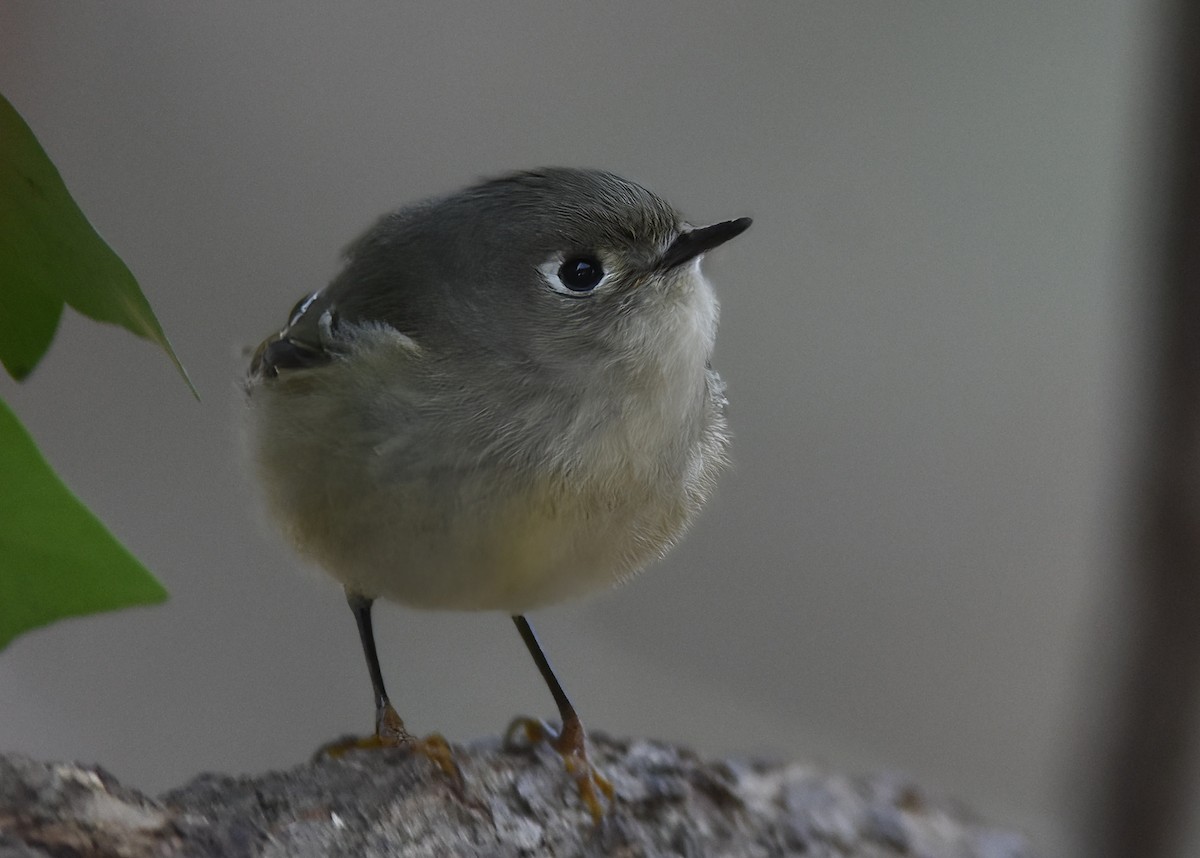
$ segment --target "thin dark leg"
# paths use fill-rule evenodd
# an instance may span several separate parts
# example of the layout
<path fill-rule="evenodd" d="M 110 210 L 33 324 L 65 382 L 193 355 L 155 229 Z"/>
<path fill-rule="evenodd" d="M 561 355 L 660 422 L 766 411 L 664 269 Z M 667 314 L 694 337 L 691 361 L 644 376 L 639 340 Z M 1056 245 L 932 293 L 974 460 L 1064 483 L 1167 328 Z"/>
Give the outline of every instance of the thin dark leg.
<path fill-rule="evenodd" d="M 531 626 L 523 616 L 515 614 L 512 618 L 527 648 L 550 691 L 560 712 L 562 725 L 557 734 L 542 722 L 527 718 L 519 718 L 511 724 L 507 734 L 510 738 L 515 732 L 523 732 L 529 741 L 548 741 L 561 757 L 569 774 L 575 779 L 581 798 L 591 814 L 594 822 L 599 823 L 605 816 L 604 798 L 611 802 L 614 794 L 612 785 L 596 770 L 588 759 L 586 734 L 582 723 L 543 651 Z"/>
<path fill-rule="evenodd" d="M 382 712 L 390 703 L 383 681 L 374 637 L 371 612 L 374 599 L 346 590 L 346 598 L 355 618 L 373 689 L 377 712 Z"/>
<path fill-rule="evenodd" d="M 524 616 L 516 615 L 512 618 L 522 638 L 550 691 L 560 712 L 561 719 L 565 729 L 568 721 L 578 722 L 579 718 L 573 706 L 556 676 L 531 626 Z"/>
<path fill-rule="evenodd" d="M 325 746 L 324 752 L 332 756 L 339 756 L 348 750 L 387 747 L 405 747 L 426 757 L 450 776 L 460 780 L 460 775 L 454 762 L 450 746 L 440 734 L 433 734 L 421 740 L 408 733 L 402 720 L 390 702 L 381 673 L 373 630 L 371 611 L 374 599 L 366 597 L 347 589 L 346 598 L 355 618 L 374 693 L 376 713 L 375 736 L 338 742 Z"/>

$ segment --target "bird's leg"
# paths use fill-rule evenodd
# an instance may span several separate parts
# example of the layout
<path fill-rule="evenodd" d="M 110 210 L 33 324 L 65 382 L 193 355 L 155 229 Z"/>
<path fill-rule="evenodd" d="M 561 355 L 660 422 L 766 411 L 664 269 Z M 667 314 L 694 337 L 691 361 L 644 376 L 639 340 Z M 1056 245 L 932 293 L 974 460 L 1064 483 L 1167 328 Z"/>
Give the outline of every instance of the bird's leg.
<path fill-rule="evenodd" d="M 614 792 L 611 783 L 597 771 L 588 758 L 586 744 L 586 735 L 582 722 L 557 678 L 530 625 L 523 616 L 512 617 L 522 638 L 550 691 L 560 712 L 561 728 L 556 731 L 540 719 L 520 718 L 513 721 L 506 732 L 506 742 L 511 744 L 518 735 L 523 735 L 528 742 L 535 743 L 545 741 L 560 755 L 569 774 L 575 779 L 581 798 L 597 824 L 602 820 L 605 812 L 604 800 L 612 801 Z"/>
<path fill-rule="evenodd" d="M 421 739 L 408 732 L 400 716 L 391 703 L 383 681 L 374 637 L 371 611 L 374 600 L 346 589 L 346 598 L 355 618 L 373 689 L 376 714 L 374 735 L 366 738 L 343 740 L 324 747 L 323 752 L 331 756 L 339 756 L 350 750 L 389 747 L 405 748 L 426 757 L 448 774 L 455 777 L 459 775 L 449 744 L 444 737 L 436 733 Z"/>
<path fill-rule="evenodd" d="M 402 720 L 390 701 L 383 680 L 374 636 L 372 614 L 373 600 L 347 590 L 347 601 L 355 618 L 373 690 L 376 715 L 376 731 L 373 740 L 378 746 L 396 746 L 412 743 L 416 738 L 407 731 Z"/>

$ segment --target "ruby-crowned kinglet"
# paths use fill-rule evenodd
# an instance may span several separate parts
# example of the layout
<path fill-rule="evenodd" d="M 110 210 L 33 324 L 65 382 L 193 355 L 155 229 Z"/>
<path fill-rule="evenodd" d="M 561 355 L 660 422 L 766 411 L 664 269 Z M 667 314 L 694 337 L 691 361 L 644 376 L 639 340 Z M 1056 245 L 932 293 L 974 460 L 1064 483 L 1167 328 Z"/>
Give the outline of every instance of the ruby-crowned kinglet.
<path fill-rule="evenodd" d="M 602 171 L 554 168 L 512 174 L 387 214 L 348 248 L 345 268 L 330 285 L 300 300 L 281 331 L 265 340 L 254 355 L 247 384 L 252 448 L 269 506 L 296 545 L 343 584 L 357 621 L 376 697 L 376 744 L 409 744 L 446 763 L 444 741 L 413 739 L 389 702 L 376 657 L 369 609 L 377 596 L 417 608 L 503 611 L 511 614 L 560 708 L 562 731 L 552 737 L 596 816 L 609 787 L 587 760 L 584 728 L 522 615 L 531 609 L 619 582 L 664 553 L 683 533 L 711 492 L 727 446 L 723 385 L 709 364 L 718 317 L 718 303 L 699 266 L 701 255 L 746 230 L 748 217 L 693 229 L 667 203 L 642 187 Z"/>

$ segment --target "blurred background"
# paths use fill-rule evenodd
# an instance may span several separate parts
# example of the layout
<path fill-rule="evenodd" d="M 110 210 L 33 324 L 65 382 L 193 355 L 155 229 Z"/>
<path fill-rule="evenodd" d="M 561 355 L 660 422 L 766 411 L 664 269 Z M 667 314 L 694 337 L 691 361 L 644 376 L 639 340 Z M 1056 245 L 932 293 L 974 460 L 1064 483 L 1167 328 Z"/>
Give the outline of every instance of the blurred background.
<path fill-rule="evenodd" d="M 204 398 L 195 403 L 163 355 L 123 332 L 65 315 L 56 344 L 27 384 L 0 387 L 58 472 L 172 592 L 166 606 L 68 621 L 22 637 L 0 655 L 0 749 L 100 763 L 130 785 L 157 792 L 205 770 L 252 772 L 295 764 L 334 736 L 371 727 L 371 690 L 341 590 L 297 560 L 261 514 L 241 453 L 239 384 L 247 349 L 280 326 L 295 300 L 336 273 L 340 249 L 384 210 L 511 168 L 558 164 L 605 167 L 654 189 L 699 223 L 751 214 L 755 227 L 705 262 L 724 305 L 715 364 L 730 386 L 735 464 L 697 528 L 673 554 L 626 588 L 530 617 L 590 727 L 693 744 L 709 755 L 744 753 L 815 761 L 849 771 L 899 769 L 964 801 L 994 823 L 1027 831 L 1045 856 L 1085 855 L 1093 800 L 1130 623 L 1121 591 L 1129 497 L 1146 410 L 1150 314 L 1144 272 L 1158 212 L 1164 6 L 1135 0 L 969 4 L 955 2 L 378 4 L 121 2 L 83 7 L 8 0 L 0 4 L 0 88 L 30 123 L 89 219 L 131 267 Z M 553 705 L 507 617 L 420 613 L 382 605 L 376 623 L 385 675 L 408 725 L 462 741 L 499 731 L 515 713 L 553 714 Z M 1177 852 L 1200 855 L 1200 820 Z"/>

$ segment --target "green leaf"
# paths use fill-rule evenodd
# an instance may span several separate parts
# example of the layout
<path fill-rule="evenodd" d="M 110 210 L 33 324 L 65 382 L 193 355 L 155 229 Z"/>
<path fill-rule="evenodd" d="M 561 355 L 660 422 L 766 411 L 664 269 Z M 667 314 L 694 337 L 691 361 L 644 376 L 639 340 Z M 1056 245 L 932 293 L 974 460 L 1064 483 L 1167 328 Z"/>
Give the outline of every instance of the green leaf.
<path fill-rule="evenodd" d="M 0 401 L 0 650 L 19 634 L 61 618 L 164 601 L 166 591 L 144 567 L 124 548 L 55 475 L 22 425 L 4 403 Z"/>
<path fill-rule="evenodd" d="M 33 369 L 47 349 L 64 302 L 91 319 L 116 324 L 163 347 L 195 394 L 194 388 L 131 272 L 95 231 L 69 193 L 58 172 L 23 119 L 0 94 L 0 360 L 13 377 L 21 380 Z"/>
<path fill-rule="evenodd" d="M 63 308 L 63 301 L 34 291 L 0 288 L 0 361 L 15 380 L 22 380 L 32 371 L 47 349 L 55 333 Z"/>

